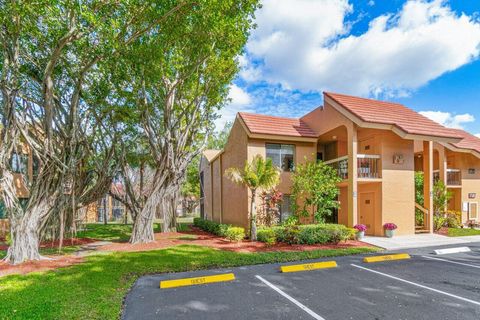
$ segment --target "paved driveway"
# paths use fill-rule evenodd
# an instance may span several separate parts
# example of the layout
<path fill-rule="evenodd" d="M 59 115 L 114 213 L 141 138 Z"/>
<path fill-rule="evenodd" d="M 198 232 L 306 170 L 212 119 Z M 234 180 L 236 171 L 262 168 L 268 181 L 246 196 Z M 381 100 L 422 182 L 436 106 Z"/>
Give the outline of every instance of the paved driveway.
<path fill-rule="evenodd" d="M 473 252 L 443 256 L 436 256 L 431 253 L 434 248 L 411 249 L 412 259 L 368 264 L 364 263 L 361 256 L 335 258 L 339 268 L 292 273 L 279 273 L 279 264 L 262 265 L 218 270 L 146 276 L 139 279 L 126 298 L 123 319 L 342 319 L 480 319 L 480 243 L 474 243 L 469 245 Z M 232 272 L 236 275 L 236 281 L 170 289 L 159 289 L 159 282 L 163 280 L 225 273 Z"/>

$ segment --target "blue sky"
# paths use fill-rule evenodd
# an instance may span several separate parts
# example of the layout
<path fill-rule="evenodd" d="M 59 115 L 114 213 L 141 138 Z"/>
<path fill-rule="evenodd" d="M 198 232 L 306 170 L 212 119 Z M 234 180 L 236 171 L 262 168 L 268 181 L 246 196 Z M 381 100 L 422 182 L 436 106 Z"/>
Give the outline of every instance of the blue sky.
<path fill-rule="evenodd" d="M 480 134 L 480 1 L 476 0 L 354 0 L 262 0 L 263 8 L 256 13 L 257 28 L 253 31 L 243 54 L 240 58 L 241 70 L 232 85 L 230 93 L 231 103 L 221 111 L 221 117 L 216 124 L 220 129 L 226 121 L 232 121 L 237 111 L 245 111 L 291 117 L 298 117 L 322 104 L 322 91 L 329 91 L 400 102 L 447 126 L 465 129 L 474 134 Z"/>

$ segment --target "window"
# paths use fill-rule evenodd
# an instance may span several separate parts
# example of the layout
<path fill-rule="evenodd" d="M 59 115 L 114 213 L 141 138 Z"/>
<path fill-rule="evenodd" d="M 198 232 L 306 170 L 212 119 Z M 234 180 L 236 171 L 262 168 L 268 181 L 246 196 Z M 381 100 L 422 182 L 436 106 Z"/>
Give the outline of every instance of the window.
<path fill-rule="evenodd" d="M 284 222 L 286 220 L 292 215 L 291 204 L 291 200 L 290 195 L 283 195 L 283 200 L 280 204 L 280 222 Z"/>
<path fill-rule="evenodd" d="M 25 174 L 26 175 L 28 171 L 28 155 L 13 153 L 12 157 L 11 158 L 11 170 L 15 173 Z"/>
<path fill-rule="evenodd" d="M 266 143 L 266 157 L 271 159 L 274 165 L 280 168 L 284 171 L 294 171 L 294 159 L 295 147 L 294 145 L 280 144 L 272 144 Z"/>

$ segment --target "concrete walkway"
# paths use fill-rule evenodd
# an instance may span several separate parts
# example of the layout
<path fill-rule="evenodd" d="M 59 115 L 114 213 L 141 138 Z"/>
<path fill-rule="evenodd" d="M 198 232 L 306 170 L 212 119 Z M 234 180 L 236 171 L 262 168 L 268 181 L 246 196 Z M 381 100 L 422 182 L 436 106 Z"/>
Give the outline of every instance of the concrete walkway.
<path fill-rule="evenodd" d="M 435 234 L 420 234 L 416 235 L 396 236 L 392 238 L 367 236 L 361 240 L 361 241 L 389 250 L 394 250 L 410 248 L 418 248 L 436 246 L 463 244 L 474 242 L 480 242 L 480 236 L 456 237 L 451 237 Z"/>

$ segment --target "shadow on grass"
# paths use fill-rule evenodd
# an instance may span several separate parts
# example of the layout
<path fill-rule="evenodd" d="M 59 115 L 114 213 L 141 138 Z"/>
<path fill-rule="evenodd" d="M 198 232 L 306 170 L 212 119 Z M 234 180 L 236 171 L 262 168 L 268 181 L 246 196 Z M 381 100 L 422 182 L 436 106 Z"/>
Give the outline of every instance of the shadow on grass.
<path fill-rule="evenodd" d="M 302 252 L 237 253 L 190 245 L 183 245 L 175 247 L 153 251 L 126 253 L 118 252 L 109 254 L 89 256 L 84 263 L 48 272 L 8 276 L 0 279 L 0 314 L 3 318 L 30 319 L 118 319 L 121 308 L 123 298 L 135 280 L 141 275 L 153 273 L 178 272 L 222 267 L 226 267 L 309 259 L 324 257 L 373 252 L 373 248 L 356 248 L 336 250 L 322 250 Z"/>

